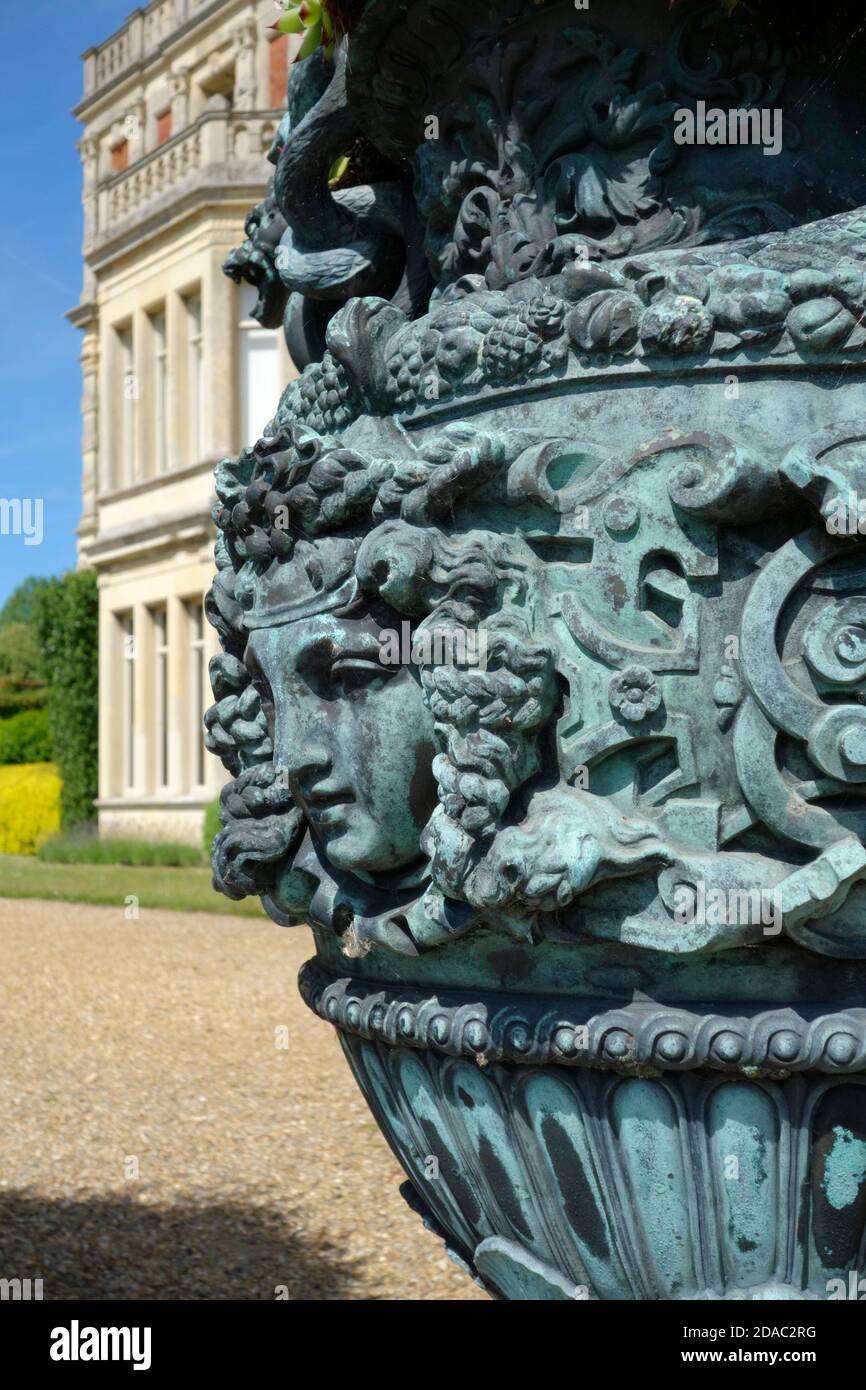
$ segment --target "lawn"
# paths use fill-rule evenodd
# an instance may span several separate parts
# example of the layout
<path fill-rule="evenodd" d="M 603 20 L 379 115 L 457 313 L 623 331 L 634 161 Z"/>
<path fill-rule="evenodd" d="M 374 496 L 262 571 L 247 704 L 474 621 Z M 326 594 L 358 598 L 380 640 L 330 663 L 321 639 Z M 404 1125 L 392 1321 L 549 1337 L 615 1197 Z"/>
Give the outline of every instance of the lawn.
<path fill-rule="evenodd" d="M 45 863 L 32 856 L 0 855 L 0 898 L 29 898 L 124 906 L 127 898 L 136 897 L 141 909 L 153 908 L 255 916 L 262 917 L 262 907 L 256 898 L 232 902 L 213 890 L 209 867 L 148 867 L 113 864 Z"/>

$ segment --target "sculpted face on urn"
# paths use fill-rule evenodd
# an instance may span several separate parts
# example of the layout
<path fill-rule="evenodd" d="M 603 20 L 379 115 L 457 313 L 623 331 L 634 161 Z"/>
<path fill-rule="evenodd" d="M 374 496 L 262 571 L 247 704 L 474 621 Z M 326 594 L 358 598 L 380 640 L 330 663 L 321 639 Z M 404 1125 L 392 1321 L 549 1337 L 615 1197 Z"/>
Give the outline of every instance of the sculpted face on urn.
<path fill-rule="evenodd" d="M 361 875 L 405 868 L 420 857 L 420 834 L 435 806 L 436 793 L 431 768 L 434 752 L 433 725 L 416 669 L 383 663 L 382 629 L 372 614 L 348 618 L 326 613 L 251 634 L 244 662 L 273 705 L 274 763 L 285 771 L 290 788 L 327 860 L 337 869 Z"/>
<path fill-rule="evenodd" d="M 373 0 L 327 59 L 296 65 L 271 188 L 228 271 L 259 284 L 263 322 L 280 315 L 302 375 L 288 386 L 264 438 L 217 469 L 218 572 L 208 608 L 226 649 L 215 661 L 208 739 L 231 773 L 214 853 L 215 883 L 233 898 L 256 892 L 277 922 L 309 922 L 318 948 L 300 983 L 311 1008 L 338 1027 L 352 1071 L 411 1179 L 410 1198 L 470 1270 L 501 1297 L 689 1298 L 827 1297 L 828 1281 L 861 1266 L 866 1218 L 866 894 L 866 554 L 861 530 L 838 524 L 840 500 L 865 496 L 866 172 L 843 134 L 863 121 L 862 57 L 837 37 L 815 42 L 814 19 L 793 6 L 739 7 L 723 22 L 715 0 L 606 4 L 584 14 L 565 2 Z M 782 109 L 783 152 L 676 146 L 673 113 L 702 103 Z M 382 633 L 408 623 L 483 638 L 488 661 L 383 666 Z M 345 185 L 328 186 L 333 159 L 351 146 L 364 155 Z M 684 895 L 715 910 L 678 916 Z M 428 1155 L 439 1159 L 439 1182 L 424 1180 Z"/>

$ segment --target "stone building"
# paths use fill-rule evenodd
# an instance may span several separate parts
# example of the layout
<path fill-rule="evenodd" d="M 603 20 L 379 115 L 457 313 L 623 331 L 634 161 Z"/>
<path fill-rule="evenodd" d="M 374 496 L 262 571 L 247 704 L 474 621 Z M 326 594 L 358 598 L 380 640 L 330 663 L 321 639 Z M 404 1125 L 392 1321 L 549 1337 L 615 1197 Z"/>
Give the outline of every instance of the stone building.
<path fill-rule="evenodd" d="M 215 462 L 258 436 L 282 384 L 294 374 L 281 334 L 263 329 L 249 316 L 256 292 L 233 284 L 220 270 L 227 253 L 243 239 L 244 214 L 263 194 L 269 168 L 264 158 L 285 105 L 290 42 L 267 29 L 276 14 L 273 0 L 155 0 L 135 10 L 119 30 L 84 54 L 84 96 L 75 113 L 83 124 L 84 280 L 82 299 L 69 317 L 83 331 L 83 504 L 79 533 L 79 565 L 97 569 L 100 592 L 100 763 L 99 824 L 102 832 L 198 841 L 205 807 L 219 789 L 216 759 L 205 757 L 200 718 L 210 699 L 206 665 L 217 643 L 201 609 L 212 571 L 211 474 Z"/>

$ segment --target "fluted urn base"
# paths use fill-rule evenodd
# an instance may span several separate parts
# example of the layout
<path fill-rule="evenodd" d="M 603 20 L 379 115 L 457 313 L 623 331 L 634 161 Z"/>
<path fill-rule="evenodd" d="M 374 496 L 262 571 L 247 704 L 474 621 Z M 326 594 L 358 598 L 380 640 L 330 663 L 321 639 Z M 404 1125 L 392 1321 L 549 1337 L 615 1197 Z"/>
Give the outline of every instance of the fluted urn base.
<path fill-rule="evenodd" d="M 866 1198 L 866 1074 L 835 1074 L 854 1015 L 808 1021 L 790 1009 L 751 1020 L 673 1011 L 619 1009 L 580 1025 L 564 1021 L 580 1004 L 508 995 L 473 1004 L 470 996 L 392 988 L 336 976 L 312 961 L 302 973 L 301 989 L 311 1008 L 337 1025 L 350 1067 L 389 1143 L 411 1180 L 406 1198 L 445 1239 L 452 1253 L 493 1293 L 508 1299 L 709 1300 L 846 1298 L 851 1273 L 863 1269 Z M 665 1068 L 662 1051 L 673 1057 L 676 1035 L 689 1049 Z M 704 1065 L 694 1066 L 695 1047 L 704 1048 Z M 789 1052 L 787 1069 L 773 1049 Z"/>

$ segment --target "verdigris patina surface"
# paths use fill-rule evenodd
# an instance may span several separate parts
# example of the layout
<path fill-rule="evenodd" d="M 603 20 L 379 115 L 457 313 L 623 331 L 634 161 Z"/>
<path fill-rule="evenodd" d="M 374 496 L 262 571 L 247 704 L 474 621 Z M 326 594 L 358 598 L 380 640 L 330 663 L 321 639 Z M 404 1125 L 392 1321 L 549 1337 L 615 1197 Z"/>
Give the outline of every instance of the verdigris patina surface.
<path fill-rule="evenodd" d="M 332 62 L 322 51 L 295 67 L 270 190 L 227 269 L 259 286 L 261 321 L 284 326 L 302 375 L 288 385 L 265 437 L 217 470 L 217 570 L 208 612 L 222 639 L 206 736 L 231 773 L 213 858 L 216 886 L 233 898 L 256 893 L 275 922 L 312 924 L 318 949 L 300 981 L 310 1007 L 337 1026 L 349 1064 L 410 1181 L 407 1196 L 475 1277 L 504 1298 L 825 1298 L 863 1266 L 866 1231 L 866 616 L 866 400 L 866 166 L 849 135 L 866 117 L 854 6 L 843 5 L 818 36 L 792 6 L 767 4 L 725 19 L 717 4 L 606 0 L 585 13 L 566 3 L 375 0 L 345 7 Z M 707 108 L 777 111 L 782 149 L 675 142 L 676 113 Z M 333 162 L 349 150 L 349 173 L 334 183 Z"/>

